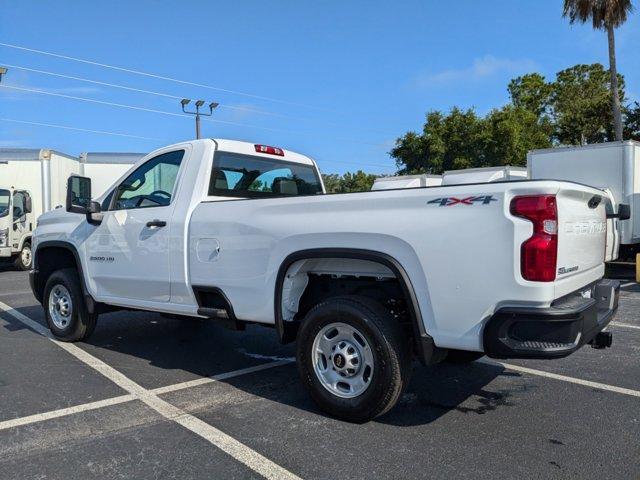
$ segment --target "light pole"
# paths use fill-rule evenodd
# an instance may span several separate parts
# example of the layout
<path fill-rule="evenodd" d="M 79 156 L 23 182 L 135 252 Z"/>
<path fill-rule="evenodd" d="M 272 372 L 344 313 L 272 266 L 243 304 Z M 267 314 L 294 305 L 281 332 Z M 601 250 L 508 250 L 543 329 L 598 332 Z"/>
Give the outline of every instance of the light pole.
<path fill-rule="evenodd" d="M 200 112 L 200 108 L 205 104 L 204 100 L 197 100 L 195 103 L 196 111 L 187 111 L 185 107 L 192 101 L 186 98 L 181 100 L 182 111 L 187 114 L 195 115 L 196 131 L 196 138 L 201 139 L 200 116 L 212 116 L 214 108 L 217 108 L 219 104 L 215 102 L 211 102 L 208 106 L 210 111 L 208 114 Z"/>

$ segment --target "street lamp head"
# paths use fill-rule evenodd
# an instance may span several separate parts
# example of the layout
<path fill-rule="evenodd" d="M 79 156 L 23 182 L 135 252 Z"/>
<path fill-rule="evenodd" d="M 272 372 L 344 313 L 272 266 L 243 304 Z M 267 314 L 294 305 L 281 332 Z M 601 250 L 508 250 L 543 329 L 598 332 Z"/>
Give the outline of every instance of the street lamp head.
<path fill-rule="evenodd" d="M 6 74 L 7 70 L 8 69 L 4 67 L 0 67 L 0 75 Z"/>
<path fill-rule="evenodd" d="M 204 100 L 198 100 L 195 102 L 195 106 L 198 108 L 202 107 L 204 104 L 205 103 Z"/>
<path fill-rule="evenodd" d="M 189 99 L 185 98 L 180 101 L 182 102 L 180 102 L 183 107 L 189 104 L 192 101 Z"/>
<path fill-rule="evenodd" d="M 218 107 L 219 105 L 219 103 L 215 102 L 211 102 L 209 105 L 210 110 L 212 111 Z"/>

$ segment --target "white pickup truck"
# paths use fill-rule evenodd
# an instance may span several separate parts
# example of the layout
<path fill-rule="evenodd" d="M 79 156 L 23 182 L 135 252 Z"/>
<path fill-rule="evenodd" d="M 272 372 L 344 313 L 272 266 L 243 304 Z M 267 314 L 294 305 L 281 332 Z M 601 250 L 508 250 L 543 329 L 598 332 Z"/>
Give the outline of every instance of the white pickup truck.
<path fill-rule="evenodd" d="M 603 191 L 575 183 L 556 181 L 520 181 L 326 195 L 316 163 L 307 157 L 284 149 L 235 141 L 205 139 L 172 145 L 147 155 L 97 201 L 91 201 L 91 180 L 82 176 L 68 179 L 67 207 L 41 215 L 34 237 L 34 270 L 30 273 L 33 292 L 44 308 L 50 330 L 61 340 L 78 341 L 92 334 L 98 314 L 120 308 L 213 319 L 240 330 L 249 323 L 274 327 L 282 343 L 297 341 L 297 362 L 302 381 L 320 407 L 330 414 L 353 421 L 366 421 L 391 409 L 409 380 L 412 358 L 429 365 L 445 360 L 465 363 L 486 355 L 497 358 L 556 358 L 566 356 L 586 344 L 601 348 L 611 345 L 611 334 L 603 331 L 617 309 L 619 282 L 603 280 L 606 225 Z"/>

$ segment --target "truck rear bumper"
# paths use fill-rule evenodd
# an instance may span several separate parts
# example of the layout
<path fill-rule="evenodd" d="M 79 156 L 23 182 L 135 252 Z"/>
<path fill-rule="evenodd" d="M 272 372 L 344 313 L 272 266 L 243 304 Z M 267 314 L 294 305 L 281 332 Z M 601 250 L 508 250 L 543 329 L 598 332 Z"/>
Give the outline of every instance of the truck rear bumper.
<path fill-rule="evenodd" d="M 617 311 L 620 285 L 618 281 L 604 279 L 591 286 L 591 298 L 585 298 L 578 293 L 557 300 L 549 308 L 507 307 L 497 310 L 484 327 L 483 339 L 484 351 L 487 356 L 495 358 L 559 358 L 569 355 L 584 345 L 593 341 L 597 334 L 605 328 Z"/>

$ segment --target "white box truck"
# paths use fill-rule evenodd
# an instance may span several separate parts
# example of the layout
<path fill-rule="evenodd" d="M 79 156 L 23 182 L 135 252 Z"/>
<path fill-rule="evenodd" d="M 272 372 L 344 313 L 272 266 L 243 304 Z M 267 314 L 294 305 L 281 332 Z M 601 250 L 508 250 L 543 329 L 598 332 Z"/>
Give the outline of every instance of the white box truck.
<path fill-rule="evenodd" d="M 372 187 L 372 191 L 396 189 L 438 186 L 442 184 L 442 176 L 438 175 L 421 174 L 419 175 L 409 175 L 382 177 L 376 178 Z"/>
<path fill-rule="evenodd" d="M 442 185 L 456 185 L 482 183 L 486 183 L 500 181 L 514 181 L 527 179 L 527 169 L 523 167 L 505 166 L 491 167 L 473 168 L 445 171 L 442 178 Z"/>
<path fill-rule="evenodd" d="M 43 213 L 66 204 L 66 184 L 68 176 L 80 174 L 80 164 L 77 158 L 50 149 L 25 149 L 5 148 L 0 150 L 0 259 L 14 260 L 17 267 L 26 270 L 30 269 L 32 261 L 31 248 L 31 238 L 37 218 Z"/>
<path fill-rule="evenodd" d="M 620 248 L 619 257 L 624 258 L 634 257 L 640 250 L 640 142 L 625 141 L 573 147 L 564 147 L 529 151 L 527 158 L 529 177 L 537 180 L 546 179 L 567 180 L 592 186 L 608 191 L 612 197 L 612 209 L 619 209 L 621 205 L 630 205 L 630 219 L 619 221 Z"/>
<path fill-rule="evenodd" d="M 141 153 L 98 152 L 85 152 L 80 155 L 80 175 L 91 178 L 92 182 L 92 186 L 97 196 L 101 196 L 113 183 L 125 173 L 139 160 L 143 158 L 145 154 Z"/>

